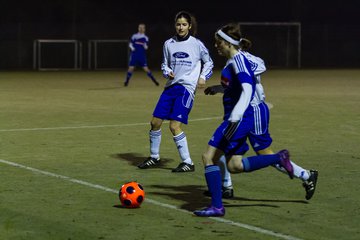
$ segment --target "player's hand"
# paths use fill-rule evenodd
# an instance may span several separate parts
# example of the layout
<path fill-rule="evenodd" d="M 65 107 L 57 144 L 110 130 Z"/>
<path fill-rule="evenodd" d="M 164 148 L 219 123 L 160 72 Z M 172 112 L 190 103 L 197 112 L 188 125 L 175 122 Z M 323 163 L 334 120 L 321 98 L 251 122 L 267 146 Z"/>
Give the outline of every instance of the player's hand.
<path fill-rule="evenodd" d="M 171 71 L 168 75 L 169 79 L 172 80 L 175 78 L 175 74 L 172 72 Z"/>
<path fill-rule="evenodd" d="M 206 82 L 205 79 L 199 78 L 197 86 L 197 88 L 204 88 L 206 86 Z"/>
<path fill-rule="evenodd" d="M 223 93 L 224 91 L 224 89 L 222 85 L 212 85 L 214 86 L 210 86 L 205 89 L 204 92 L 207 95 L 214 95 L 218 93 Z"/>

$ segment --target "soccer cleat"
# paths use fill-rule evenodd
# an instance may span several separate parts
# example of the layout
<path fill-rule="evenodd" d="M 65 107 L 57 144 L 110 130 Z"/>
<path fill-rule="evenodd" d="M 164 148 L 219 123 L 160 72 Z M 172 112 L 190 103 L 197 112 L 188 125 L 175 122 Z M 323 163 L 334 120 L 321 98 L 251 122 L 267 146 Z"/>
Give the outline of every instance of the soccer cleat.
<path fill-rule="evenodd" d="M 224 216 L 225 214 L 225 209 L 224 207 L 218 208 L 216 208 L 212 206 L 199 210 L 197 210 L 193 212 L 196 216 L 205 217 L 213 217 Z"/>
<path fill-rule="evenodd" d="M 222 187 L 222 198 L 226 199 L 230 199 L 234 197 L 234 191 L 232 187 Z M 211 197 L 211 194 L 209 190 L 205 190 L 203 194 L 206 196 Z"/>
<path fill-rule="evenodd" d="M 232 187 L 222 187 L 222 198 L 226 199 L 230 199 L 234 197 L 234 191 Z"/>
<path fill-rule="evenodd" d="M 127 87 L 129 83 L 128 81 L 125 81 L 124 84 L 125 87 Z"/>
<path fill-rule="evenodd" d="M 142 163 L 138 165 L 138 168 L 143 169 L 149 168 L 149 167 L 157 165 L 160 163 L 160 158 L 156 158 L 150 157 L 147 159 Z"/>
<path fill-rule="evenodd" d="M 183 162 L 179 164 L 176 168 L 172 169 L 172 172 L 193 172 L 195 169 L 194 165 Z"/>
<path fill-rule="evenodd" d="M 290 161 L 290 156 L 289 151 L 285 149 L 278 152 L 278 153 L 280 157 L 280 166 L 284 168 L 287 172 L 291 180 L 292 178 L 293 180 L 294 175 L 293 171 L 293 167 Z"/>
<path fill-rule="evenodd" d="M 309 179 L 303 182 L 303 188 L 304 186 L 306 193 L 306 197 L 305 195 L 306 200 L 310 200 L 315 192 L 317 181 L 318 175 L 318 171 L 316 170 L 310 170 L 310 174 Z"/>

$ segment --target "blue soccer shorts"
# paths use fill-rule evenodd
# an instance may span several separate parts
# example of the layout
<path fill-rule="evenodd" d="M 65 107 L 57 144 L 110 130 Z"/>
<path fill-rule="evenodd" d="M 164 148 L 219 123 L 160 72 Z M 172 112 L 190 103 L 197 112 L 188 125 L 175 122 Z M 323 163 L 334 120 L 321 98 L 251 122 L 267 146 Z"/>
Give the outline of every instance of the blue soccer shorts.
<path fill-rule="evenodd" d="M 146 56 L 142 55 L 140 55 L 132 54 L 130 58 L 129 65 L 129 66 L 133 66 L 146 67 L 147 65 L 147 61 Z"/>
<path fill-rule="evenodd" d="M 193 105 L 194 97 L 184 86 L 178 84 L 174 84 L 166 88 L 161 95 L 153 113 L 153 116 L 164 120 L 175 120 L 185 124 L 189 123 L 188 122 L 188 115 L 189 115 Z"/>
<path fill-rule="evenodd" d="M 254 114 L 254 125 L 252 130 L 249 135 L 249 140 L 252 147 L 256 152 L 267 148 L 271 145 L 272 141 L 272 139 L 269 132 L 269 124 L 270 114 L 269 109 L 265 102 L 263 102 L 255 106 L 253 106 Z"/>
<path fill-rule="evenodd" d="M 249 146 L 246 142 L 248 136 L 253 127 L 253 117 L 243 117 L 241 121 L 236 124 L 232 123 L 228 121 L 223 121 L 219 127 L 215 131 L 212 137 L 208 143 L 209 145 L 214 147 L 223 151 L 225 155 L 229 156 L 236 155 L 243 155 L 249 150 Z"/>

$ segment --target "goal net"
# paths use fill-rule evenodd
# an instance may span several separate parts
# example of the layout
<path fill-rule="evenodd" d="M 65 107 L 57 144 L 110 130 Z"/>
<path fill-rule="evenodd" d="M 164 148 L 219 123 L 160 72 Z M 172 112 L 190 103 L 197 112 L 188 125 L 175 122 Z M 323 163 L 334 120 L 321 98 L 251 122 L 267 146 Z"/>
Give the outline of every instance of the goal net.
<path fill-rule="evenodd" d="M 105 39 L 101 40 L 89 40 L 88 45 L 88 68 L 96 70 L 111 70 L 127 68 L 128 62 L 129 49 L 128 44 L 128 40 L 114 39 Z"/>
<path fill-rule="evenodd" d="M 80 70 L 82 67 L 82 45 L 80 41 L 72 39 L 73 40 L 61 39 L 36 39 L 33 43 L 33 69 L 44 70 Z"/>
<path fill-rule="evenodd" d="M 301 68 L 301 23 L 293 22 L 240 22 L 242 34 L 253 43 L 253 45 L 250 52 L 262 58 L 268 67 L 291 68 Z"/>

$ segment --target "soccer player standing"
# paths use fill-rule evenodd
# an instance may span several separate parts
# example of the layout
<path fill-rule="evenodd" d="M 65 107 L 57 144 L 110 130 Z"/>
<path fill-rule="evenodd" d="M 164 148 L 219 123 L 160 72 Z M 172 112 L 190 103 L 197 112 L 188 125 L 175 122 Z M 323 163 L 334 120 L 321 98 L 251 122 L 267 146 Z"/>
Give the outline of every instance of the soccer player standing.
<path fill-rule="evenodd" d="M 291 179 L 293 176 L 293 169 L 289 159 L 289 153 L 286 149 L 281 151 L 276 154 L 247 157 L 241 157 L 247 152 L 249 148 L 246 142 L 247 137 L 253 129 L 254 123 L 254 111 L 250 104 L 255 92 L 256 79 L 250 65 L 250 63 L 239 49 L 239 45 L 241 38 L 241 34 L 239 25 L 227 24 L 215 33 L 215 47 L 217 48 L 218 54 L 227 58 L 227 62 L 221 73 L 221 83 L 225 89 L 223 98 L 224 114 L 224 120 L 215 131 L 202 158 L 205 168 L 205 176 L 208 188 L 211 193 L 211 205 L 203 209 L 194 211 L 195 215 L 204 217 L 217 216 L 223 216 L 225 213 L 225 209 L 222 203 L 221 180 L 221 175 L 218 163 L 219 159 L 222 155 L 226 156 L 228 170 L 233 173 L 248 172 L 254 171 L 275 164 L 280 164 L 287 172 Z"/>
<path fill-rule="evenodd" d="M 147 64 L 146 51 L 148 48 L 149 38 L 145 35 L 146 27 L 144 23 L 140 23 L 138 26 L 138 32 L 132 35 L 131 39 L 130 40 L 129 47 L 131 51 L 131 53 L 129 61 L 129 65 L 126 77 L 124 84 L 125 87 L 128 86 L 130 79 L 131 78 L 136 66 L 142 67 L 145 72 L 146 72 L 148 77 L 153 81 L 155 85 L 159 86 L 159 84 L 148 67 Z"/>
<path fill-rule="evenodd" d="M 181 159 L 181 163 L 175 168 L 171 172 L 189 172 L 194 171 L 194 165 L 189 152 L 186 135 L 181 128 L 181 124 L 188 124 L 188 116 L 192 108 L 195 95 L 195 91 L 197 87 L 204 87 L 206 82 L 212 74 L 213 62 L 207 49 L 201 41 L 194 37 L 196 30 L 196 20 L 189 12 L 181 11 L 175 16 L 175 25 L 176 35 L 165 42 L 163 48 L 163 62 L 161 67 L 164 77 L 168 79 L 164 89 L 155 108 L 151 122 L 151 129 L 149 133 L 150 141 L 150 157 L 137 167 L 144 169 L 159 164 L 160 160 L 161 126 L 165 119 L 170 120 L 170 129 Z"/>

